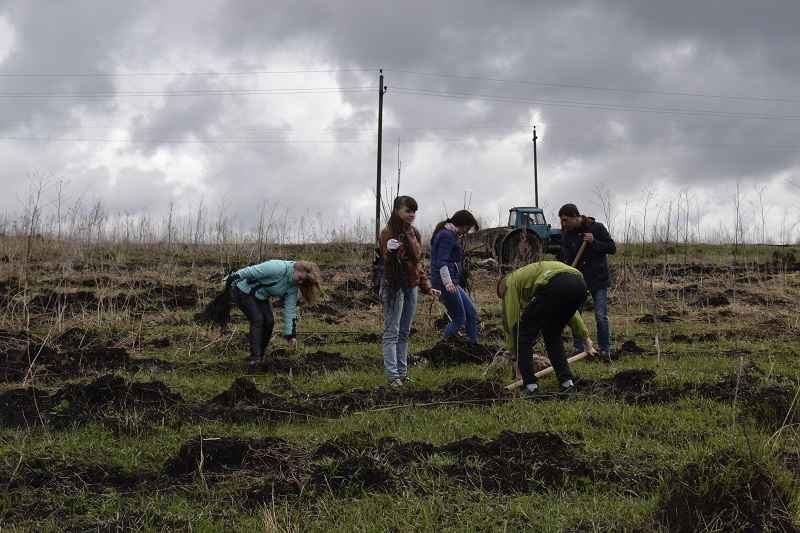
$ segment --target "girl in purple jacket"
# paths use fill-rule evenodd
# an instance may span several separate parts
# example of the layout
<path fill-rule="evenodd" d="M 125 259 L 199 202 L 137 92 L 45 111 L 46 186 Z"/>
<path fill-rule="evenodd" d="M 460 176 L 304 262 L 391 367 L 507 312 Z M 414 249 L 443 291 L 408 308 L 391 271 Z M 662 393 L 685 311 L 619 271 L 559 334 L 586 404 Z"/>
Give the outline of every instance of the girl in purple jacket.
<path fill-rule="evenodd" d="M 459 210 L 449 218 L 438 223 L 434 230 L 431 242 L 431 273 L 430 280 L 433 287 L 441 291 L 441 299 L 451 319 L 443 334 L 444 340 L 454 335 L 463 327 L 468 338 L 477 342 L 477 320 L 478 312 L 476 307 L 460 284 L 463 273 L 463 250 L 458 238 L 473 229 L 478 230 L 479 226 L 473 215 L 468 210 Z"/>

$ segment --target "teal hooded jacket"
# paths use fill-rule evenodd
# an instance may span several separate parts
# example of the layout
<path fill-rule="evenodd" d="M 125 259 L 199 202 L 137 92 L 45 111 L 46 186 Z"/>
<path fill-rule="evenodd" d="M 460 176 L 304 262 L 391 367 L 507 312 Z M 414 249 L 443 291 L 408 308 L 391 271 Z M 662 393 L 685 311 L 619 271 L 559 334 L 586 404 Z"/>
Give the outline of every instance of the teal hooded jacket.
<path fill-rule="evenodd" d="M 246 267 L 234 272 L 240 279 L 235 282 L 237 288 L 246 294 L 251 294 L 261 300 L 266 300 L 272 297 L 285 297 L 284 310 L 284 321 L 285 337 L 290 338 L 296 337 L 296 310 L 299 287 L 292 282 L 295 261 L 271 260 L 259 264 Z"/>

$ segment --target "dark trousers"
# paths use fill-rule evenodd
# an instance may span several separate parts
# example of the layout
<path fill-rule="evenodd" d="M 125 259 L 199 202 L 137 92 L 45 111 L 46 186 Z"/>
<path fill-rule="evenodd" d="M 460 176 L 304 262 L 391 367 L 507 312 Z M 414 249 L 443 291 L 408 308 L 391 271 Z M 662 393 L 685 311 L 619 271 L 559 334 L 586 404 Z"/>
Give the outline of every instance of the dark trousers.
<path fill-rule="evenodd" d="M 541 333 L 550 360 L 560 384 L 573 378 L 570 370 L 561 335 L 567 324 L 577 310 L 587 299 L 587 287 L 582 276 L 570 273 L 561 273 L 550 279 L 548 283 L 541 288 L 526 307 L 514 332 L 519 369 L 525 385 L 537 382 L 533 364 L 533 346 L 537 336 Z"/>
<path fill-rule="evenodd" d="M 263 300 L 259 299 L 253 295 L 246 294 L 237 287 L 233 287 L 233 298 L 238 308 L 242 311 L 249 321 L 249 341 L 251 357 L 258 358 L 262 358 L 266 351 L 267 346 L 271 338 L 274 325 L 274 317 L 272 305 L 270 299 Z"/>

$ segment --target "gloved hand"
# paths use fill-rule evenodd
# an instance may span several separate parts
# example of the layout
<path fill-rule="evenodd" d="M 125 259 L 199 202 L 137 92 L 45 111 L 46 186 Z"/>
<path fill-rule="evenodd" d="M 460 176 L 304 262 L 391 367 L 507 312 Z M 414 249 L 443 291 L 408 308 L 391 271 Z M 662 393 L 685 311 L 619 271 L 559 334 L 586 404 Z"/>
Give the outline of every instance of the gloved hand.
<path fill-rule="evenodd" d="M 223 280 L 226 284 L 226 289 L 230 289 L 233 283 L 234 283 L 240 279 L 239 275 L 233 272 L 231 272 L 231 273 L 224 277 Z"/>
<path fill-rule="evenodd" d="M 387 248 L 389 251 L 393 251 L 397 250 L 400 246 L 400 242 L 398 240 L 394 239 L 389 239 L 387 242 Z"/>

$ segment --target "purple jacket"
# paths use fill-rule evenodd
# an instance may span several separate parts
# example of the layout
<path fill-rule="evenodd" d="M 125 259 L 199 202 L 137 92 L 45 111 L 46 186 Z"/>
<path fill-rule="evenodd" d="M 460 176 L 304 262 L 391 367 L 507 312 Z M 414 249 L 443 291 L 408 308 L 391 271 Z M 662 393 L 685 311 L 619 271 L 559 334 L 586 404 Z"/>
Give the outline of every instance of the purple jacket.
<path fill-rule="evenodd" d="M 459 284 L 460 279 L 463 268 L 462 264 L 463 248 L 454 232 L 446 228 L 442 228 L 436 234 L 432 242 L 431 253 L 431 273 L 430 278 L 431 284 L 440 289 L 444 286 L 440 272 L 441 267 L 447 266 L 452 281 L 455 285 Z"/>

